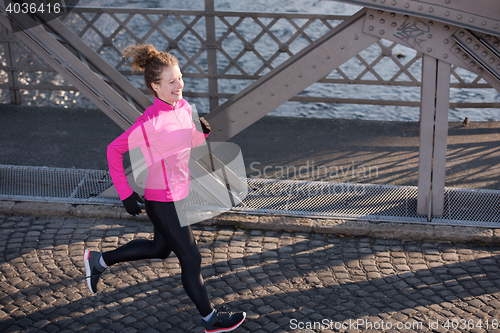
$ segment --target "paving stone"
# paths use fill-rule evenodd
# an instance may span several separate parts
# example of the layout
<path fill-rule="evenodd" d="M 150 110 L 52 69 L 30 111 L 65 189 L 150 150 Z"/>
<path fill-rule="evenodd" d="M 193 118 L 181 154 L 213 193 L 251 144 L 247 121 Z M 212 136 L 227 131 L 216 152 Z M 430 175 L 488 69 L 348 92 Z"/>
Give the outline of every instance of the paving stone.
<path fill-rule="evenodd" d="M 212 303 L 246 311 L 249 319 L 241 326 L 240 332 L 291 332 L 290 320 L 297 319 L 304 323 L 325 319 L 345 322 L 359 318 L 376 318 L 393 323 L 411 321 L 427 323 L 435 319 L 442 321 L 449 317 L 481 319 L 500 318 L 500 255 L 500 247 L 447 242 L 409 241 L 376 238 L 327 236 L 305 232 L 289 232 L 277 230 L 243 230 L 219 225 L 205 226 L 195 225 L 193 230 L 203 257 L 202 270 Z M 0 215 L 0 240 L 4 249 L 0 254 L 0 331 L 28 331 L 32 328 L 47 332 L 81 331 L 92 332 L 172 332 L 203 332 L 196 310 L 183 289 L 178 260 L 174 255 L 165 260 L 153 260 L 118 264 L 107 270 L 99 284 L 100 292 L 93 297 L 88 291 L 83 276 L 83 265 L 80 258 L 84 248 L 110 249 L 136 238 L 151 238 L 152 226 L 142 221 L 116 218 L 101 219 L 78 217 L 27 217 Z M 285 223 L 287 219 L 267 219 L 262 224 Z M 379 332 L 392 332 L 388 329 Z"/>

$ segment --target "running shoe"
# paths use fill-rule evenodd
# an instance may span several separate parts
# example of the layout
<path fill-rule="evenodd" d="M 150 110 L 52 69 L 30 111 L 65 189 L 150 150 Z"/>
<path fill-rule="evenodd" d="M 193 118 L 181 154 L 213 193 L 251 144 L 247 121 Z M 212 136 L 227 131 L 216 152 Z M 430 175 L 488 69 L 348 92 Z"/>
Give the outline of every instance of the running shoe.
<path fill-rule="evenodd" d="M 207 322 L 203 321 L 203 325 L 206 333 L 224 332 L 228 332 L 232 331 L 238 327 L 242 324 L 246 317 L 246 312 L 239 312 L 235 313 L 231 312 L 217 310 L 212 316 L 212 318 Z"/>
<path fill-rule="evenodd" d="M 98 293 L 97 292 L 97 285 L 100 278 L 102 274 L 106 269 L 106 268 L 100 265 L 99 260 L 101 256 L 100 252 L 85 250 L 84 256 L 84 260 L 86 272 L 86 279 L 89 290 L 94 294 Z"/>

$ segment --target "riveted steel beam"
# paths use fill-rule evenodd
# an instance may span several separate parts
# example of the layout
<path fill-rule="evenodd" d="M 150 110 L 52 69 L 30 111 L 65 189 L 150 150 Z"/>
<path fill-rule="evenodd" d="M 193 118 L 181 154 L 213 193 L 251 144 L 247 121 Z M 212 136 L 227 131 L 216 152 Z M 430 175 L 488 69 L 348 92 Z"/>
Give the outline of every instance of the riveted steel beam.
<path fill-rule="evenodd" d="M 453 51 L 457 57 L 461 58 L 464 67 L 481 75 L 488 73 L 496 79 L 497 85 L 496 89 L 500 91 L 499 85 L 500 83 L 500 41 L 497 37 L 485 34 L 477 35 L 475 32 L 464 29 L 459 29 L 452 36 L 456 43 Z"/>
<path fill-rule="evenodd" d="M 363 23 L 366 11 L 362 10 L 350 18 L 271 71 L 265 76 L 258 80 L 217 108 L 204 117 L 211 123 L 212 131 L 209 137 L 211 141 L 218 142 L 226 141 L 246 128 L 309 86 L 327 75 L 333 70 L 377 41 L 379 38 L 362 33 Z"/>
<path fill-rule="evenodd" d="M 367 18 L 363 32 L 402 44 L 432 57 L 476 73 L 498 91 L 500 91 L 500 81 L 498 77 L 500 71 L 499 46 L 500 42 L 496 36 L 472 31 L 453 25 L 419 17 L 400 14 L 393 12 L 384 12 L 371 9 L 367 11 Z"/>
<path fill-rule="evenodd" d="M 498 0 L 428 0 L 424 1 L 418 0 L 333 0 L 360 6 L 405 14 L 450 24 L 494 35 L 500 35 L 500 5 Z"/>

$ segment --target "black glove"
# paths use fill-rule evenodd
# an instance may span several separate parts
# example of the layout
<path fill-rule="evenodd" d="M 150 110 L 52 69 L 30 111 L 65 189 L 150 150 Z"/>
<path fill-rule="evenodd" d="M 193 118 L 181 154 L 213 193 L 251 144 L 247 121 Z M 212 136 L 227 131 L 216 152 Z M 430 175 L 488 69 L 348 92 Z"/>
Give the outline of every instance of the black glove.
<path fill-rule="evenodd" d="M 209 123 L 202 117 L 199 118 L 203 133 L 206 134 L 210 133 L 211 129 Z"/>
<path fill-rule="evenodd" d="M 144 203 L 144 201 L 141 197 L 140 195 L 135 192 L 133 192 L 129 197 L 123 200 L 122 201 L 123 205 L 128 213 L 133 216 L 135 216 L 141 213 L 141 210 L 137 202 Z"/>

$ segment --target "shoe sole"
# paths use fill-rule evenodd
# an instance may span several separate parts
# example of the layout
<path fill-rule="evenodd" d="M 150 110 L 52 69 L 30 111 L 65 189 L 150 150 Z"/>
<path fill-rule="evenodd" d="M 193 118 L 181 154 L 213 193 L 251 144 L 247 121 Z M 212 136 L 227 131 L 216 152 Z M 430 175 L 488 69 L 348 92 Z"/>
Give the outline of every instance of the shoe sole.
<path fill-rule="evenodd" d="M 91 272 L 89 260 L 90 251 L 89 250 L 85 250 L 84 255 L 84 261 L 86 273 L 86 279 L 87 285 L 89 289 L 92 294 L 96 294 L 97 293 L 93 291 L 91 285 Z"/>
<path fill-rule="evenodd" d="M 242 324 L 246 317 L 246 312 L 243 312 L 243 317 L 241 321 L 232 327 L 228 328 L 225 328 L 213 330 L 206 330 L 205 328 L 205 333 L 218 333 L 229 332 L 234 330 L 237 328 Z"/>

